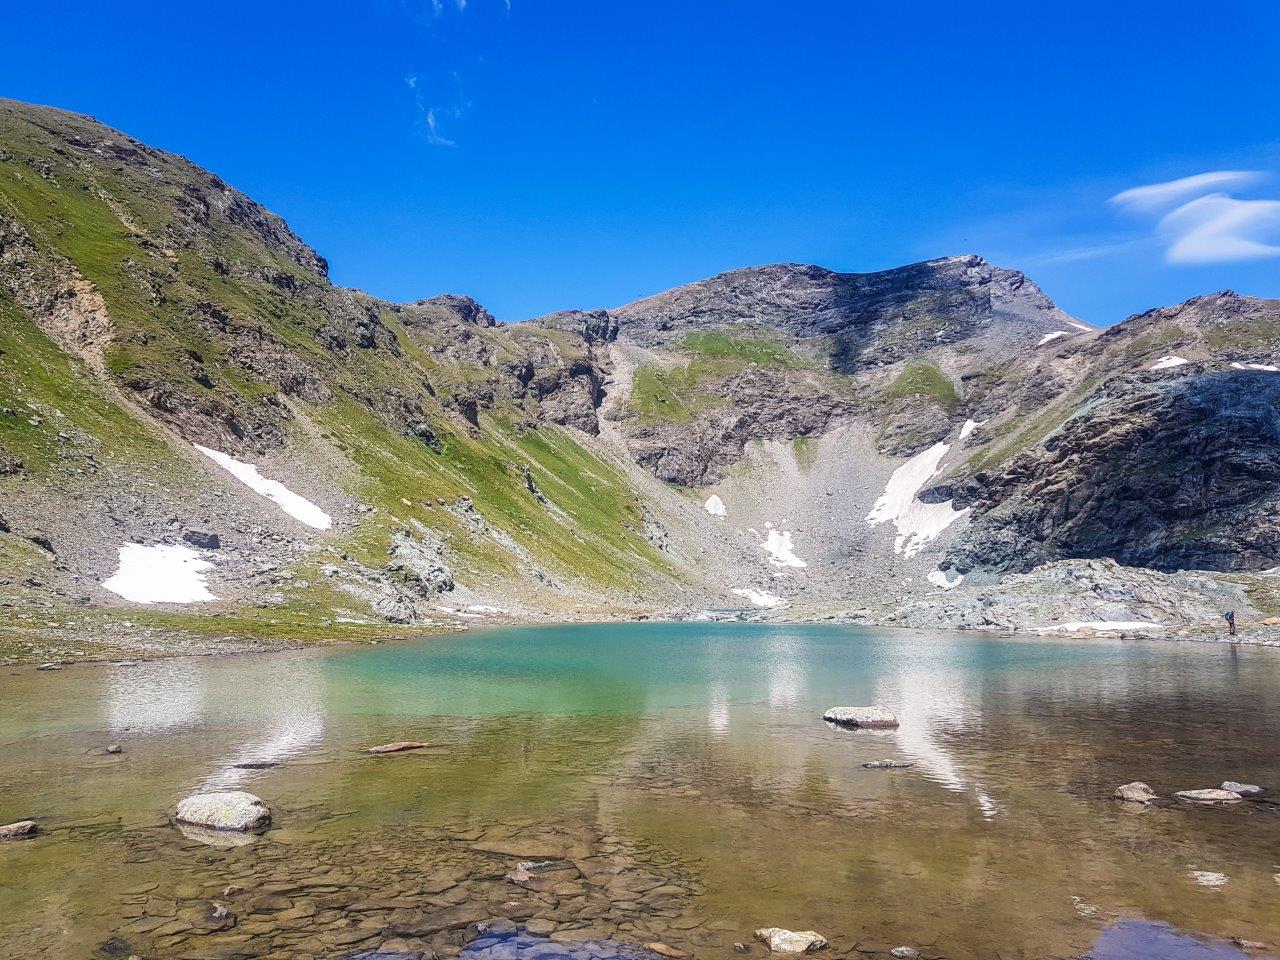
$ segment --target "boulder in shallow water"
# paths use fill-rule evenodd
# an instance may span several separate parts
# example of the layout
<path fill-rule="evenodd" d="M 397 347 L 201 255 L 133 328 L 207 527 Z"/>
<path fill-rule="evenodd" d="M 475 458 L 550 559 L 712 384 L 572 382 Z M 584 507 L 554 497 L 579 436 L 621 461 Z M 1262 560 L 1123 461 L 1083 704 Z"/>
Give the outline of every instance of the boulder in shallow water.
<path fill-rule="evenodd" d="M 884 707 L 872 705 L 873 706 L 842 706 L 830 708 L 823 716 L 824 721 L 841 725 L 873 729 L 894 729 L 899 726 L 899 722 L 894 714 Z"/>
<path fill-rule="evenodd" d="M 1241 783 L 1233 781 L 1224 781 L 1221 786 L 1222 790 L 1236 793 L 1243 797 L 1253 797 L 1262 795 L 1265 791 L 1262 787 L 1256 785 Z"/>
<path fill-rule="evenodd" d="M 245 832 L 265 828 L 271 823 L 271 810 L 258 796 L 242 791 L 223 791 L 190 796 L 179 803 L 174 818 L 176 822 L 213 830 Z"/>
<path fill-rule="evenodd" d="M 367 752 L 374 755 L 388 754 L 409 751 L 426 748 L 430 745 L 424 742 L 410 741 L 398 741 L 368 748 Z"/>
<path fill-rule="evenodd" d="M 828 944 L 826 939 L 816 932 L 810 931 L 797 932 L 775 927 L 754 930 L 754 937 L 767 945 L 772 952 L 786 954 L 801 954 L 824 949 Z"/>
<path fill-rule="evenodd" d="M 1200 789 L 1175 792 L 1174 797 L 1181 801 L 1204 804 L 1212 804 L 1233 803 L 1241 801 L 1241 795 L 1233 791 L 1221 789 Z"/>
<path fill-rule="evenodd" d="M 25 820 L 0 826 L 0 840 L 11 839 L 20 839 L 34 836 L 38 831 L 37 821 L 32 820 Z"/>
<path fill-rule="evenodd" d="M 1142 782 L 1133 782 L 1117 787 L 1113 795 L 1114 799 L 1129 802 L 1146 804 L 1158 799 L 1158 795 L 1146 784 Z"/>

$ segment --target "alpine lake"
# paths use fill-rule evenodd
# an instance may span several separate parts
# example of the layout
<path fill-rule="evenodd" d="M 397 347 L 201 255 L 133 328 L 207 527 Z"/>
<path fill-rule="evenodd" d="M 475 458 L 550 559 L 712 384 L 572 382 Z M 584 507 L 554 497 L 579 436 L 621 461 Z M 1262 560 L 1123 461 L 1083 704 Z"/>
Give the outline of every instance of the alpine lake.
<path fill-rule="evenodd" d="M 410 643 L 67 667 L 57 672 L 0 668 L 0 824 L 31 817 L 41 826 L 34 838 L 0 842 L 0 958 L 360 958 L 463 957 L 473 960 L 636 957 L 767 958 L 757 927 L 820 932 L 830 943 L 819 956 L 954 958 L 1229 958 L 1280 956 L 1280 804 L 1263 799 L 1212 807 L 1169 801 L 1134 806 L 1111 799 L 1118 784 L 1144 780 L 1162 797 L 1231 780 L 1280 789 L 1280 650 L 1194 643 L 1016 638 L 807 625 L 651 623 L 486 629 Z M 170 822 L 177 801 L 196 792 L 245 789 L 269 803 L 274 822 L 262 835 L 203 835 Z M 829 706 L 883 704 L 900 718 L 896 731 L 841 729 L 821 720 Z M 426 748 L 375 756 L 367 748 L 390 741 L 425 741 Z"/>

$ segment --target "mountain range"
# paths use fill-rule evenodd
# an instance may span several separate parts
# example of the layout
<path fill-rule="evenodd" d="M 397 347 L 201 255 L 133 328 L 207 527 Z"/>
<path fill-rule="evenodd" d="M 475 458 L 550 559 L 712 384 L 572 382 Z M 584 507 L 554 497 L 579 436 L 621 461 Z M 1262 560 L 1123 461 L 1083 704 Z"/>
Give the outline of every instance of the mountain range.
<path fill-rule="evenodd" d="M 1097 329 L 1062 312 L 1026 275 L 964 254 L 861 275 L 790 263 L 735 270 L 613 309 L 572 309 L 520 323 L 500 323 L 476 300 L 452 293 L 396 304 L 330 282 L 327 263 L 279 218 L 207 171 L 79 115 L 0 100 L 0 599 L 12 615 L 0 632 L 0 657 L 31 658 L 145 642 L 173 650 L 224 638 L 360 638 L 480 620 L 691 616 L 745 608 L 760 616 L 1009 627 L 1035 619 L 1161 617 L 1174 624 L 1203 620 L 1224 604 L 1267 613 L 1274 607 L 1269 572 L 1280 560 L 1280 302 L 1218 292 Z M 1012 613 L 995 600 L 1040 584 L 1037 602 Z"/>

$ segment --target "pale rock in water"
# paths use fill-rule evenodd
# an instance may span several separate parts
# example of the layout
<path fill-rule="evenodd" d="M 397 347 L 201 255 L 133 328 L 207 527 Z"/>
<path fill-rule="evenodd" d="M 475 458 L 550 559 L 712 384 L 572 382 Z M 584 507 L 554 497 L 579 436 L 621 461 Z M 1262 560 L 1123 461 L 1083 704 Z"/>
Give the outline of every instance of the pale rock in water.
<path fill-rule="evenodd" d="M 1264 793 L 1264 789 L 1257 785 L 1241 783 L 1233 781 L 1224 781 L 1221 786 L 1222 790 L 1236 793 L 1242 797 L 1249 797 L 1258 796 Z"/>
<path fill-rule="evenodd" d="M 848 726 L 853 726 L 872 729 L 893 729 L 899 727 L 899 722 L 894 714 L 885 707 L 874 706 L 843 706 L 833 707 L 824 713 L 823 719 L 828 722 Z"/>
<path fill-rule="evenodd" d="M 1159 797 L 1145 782 L 1133 782 L 1117 787 L 1114 793 L 1114 799 L 1129 802 L 1147 804 Z"/>
<path fill-rule="evenodd" d="M 826 939 L 816 932 L 810 931 L 797 932 L 775 927 L 757 929 L 754 933 L 754 937 L 767 945 L 773 953 L 800 954 L 824 949 L 828 944 Z"/>
<path fill-rule="evenodd" d="M 249 831 L 262 829 L 271 823 L 271 810 L 258 796 L 242 791 L 224 791 L 194 795 L 185 799 L 178 804 L 174 819 L 181 824 L 188 824 L 213 830 L 234 831 Z"/>
<path fill-rule="evenodd" d="M 1199 789 L 1175 792 L 1174 798 L 1189 802 L 1209 804 L 1222 803 L 1232 803 L 1240 801 L 1242 797 L 1239 793 L 1223 789 Z"/>
<path fill-rule="evenodd" d="M 38 826 L 35 820 L 25 820 L 5 825 L 0 825 L 0 840 L 9 839 L 19 839 L 34 836 L 38 830 Z"/>

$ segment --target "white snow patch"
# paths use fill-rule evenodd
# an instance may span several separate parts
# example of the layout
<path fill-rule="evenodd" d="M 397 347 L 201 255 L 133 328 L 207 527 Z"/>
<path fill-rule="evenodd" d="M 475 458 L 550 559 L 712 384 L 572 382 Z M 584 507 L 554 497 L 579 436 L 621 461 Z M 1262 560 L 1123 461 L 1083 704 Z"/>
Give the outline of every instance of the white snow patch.
<path fill-rule="evenodd" d="M 790 567 L 801 568 L 806 567 L 807 563 L 796 556 L 794 552 L 794 546 L 790 532 L 770 529 L 765 543 L 760 547 L 771 555 L 769 562 L 778 567 Z"/>
<path fill-rule="evenodd" d="M 933 476 L 937 475 L 940 462 L 950 449 L 950 444 L 938 443 L 913 457 L 894 471 L 886 486 L 885 492 L 876 502 L 866 518 L 867 523 L 873 526 L 891 520 L 899 533 L 895 543 L 895 553 L 904 553 L 908 557 L 914 556 L 953 522 L 968 513 L 968 508 L 957 512 L 952 506 L 952 501 L 937 503 L 925 503 L 916 499 L 917 494 Z"/>
<path fill-rule="evenodd" d="M 781 598 L 764 591 L 753 588 L 735 588 L 731 592 L 748 600 L 753 604 L 760 607 L 773 608 L 784 605 L 785 601 Z"/>
<path fill-rule="evenodd" d="M 1068 321 L 1068 324 L 1078 330 L 1085 332 L 1089 332 L 1091 328 L 1085 324 L 1075 321 Z"/>
<path fill-rule="evenodd" d="M 142 604 L 165 603 L 185 604 L 210 601 L 218 599 L 208 591 L 204 580 L 206 572 L 214 568 L 214 564 L 201 558 L 194 550 L 183 546 L 126 544 L 119 547 L 119 567 L 115 575 L 102 583 L 104 588 L 129 601 Z"/>
<path fill-rule="evenodd" d="M 713 494 L 705 501 L 704 508 L 707 513 L 716 516 L 722 517 L 726 516 L 726 507 L 722 499 L 719 495 Z"/>
<path fill-rule="evenodd" d="M 474 604 L 467 606 L 467 610 L 478 613 L 507 614 L 511 611 L 504 608 L 493 606 Z"/>
<path fill-rule="evenodd" d="M 1234 369 L 1273 372 L 1280 372 L 1280 367 L 1269 365 L 1253 363 L 1242 364 L 1234 361 L 1230 366 Z"/>
<path fill-rule="evenodd" d="M 1184 358 L 1172 355 L 1162 357 L 1148 369 L 1155 371 L 1174 368 L 1188 363 L 1189 361 Z"/>
<path fill-rule="evenodd" d="M 963 582 L 964 578 L 963 574 L 957 574 L 954 580 L 948 578 L 947 573 L 939 569 L 935 569 L 928 574 L 926 578 L 928 582 L 945 590 L 951 590 L 958 586 Z"/>
<path fill-rule="evenodd" d="M 1037 346 L 1043 346 L 1059 338 L 1071 335 L 1069 331 L 1057 331 L 1045 335 L 1037 344 Z"/>
<path fill-rule="evenodd" d="M 959 440 L 963 441 L 967 439 L 977 427 L 981 426 L 986 422 L 978 422 L 968 418 L 961 429 L 959 435 Z"/>
<path fill-rule="evenodd" d="M 1042 633 L 1055 632 L 1074 632 L 1087 629 L 1101 632 L 1146 629 L 1160 630 L 1165 629 L 1164 625 L 1158 623 L 1143 621 L 1074 621 L 1061 624 L 1030 628 L 1030 632 Z"/>
<path fill-rule="evenodd" d="M 253 490 L 276 503 L 282 510 L 302 523 L 316 529 L 326 530 L 332 527 L 332 518 L 317 506 L 304 498 L 294 493 L 278 481 L 262 477 L 256 466 L 239 461 L 226 454 L 197 444 L 193 444 L 198 451 L 211 459 Z"/>

